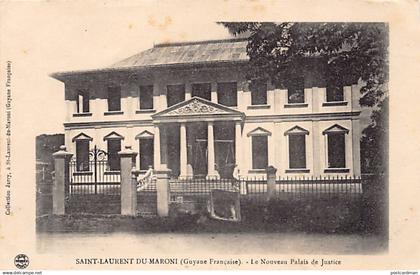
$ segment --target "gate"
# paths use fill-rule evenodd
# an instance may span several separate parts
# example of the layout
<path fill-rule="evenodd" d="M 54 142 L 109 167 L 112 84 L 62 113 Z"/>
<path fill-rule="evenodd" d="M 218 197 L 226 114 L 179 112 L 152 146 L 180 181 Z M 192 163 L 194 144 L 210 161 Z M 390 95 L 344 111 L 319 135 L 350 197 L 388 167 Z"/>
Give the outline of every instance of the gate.
<path fill-rule="evenodd" d="M 143 175 L 139 175 L 141 171 L 135 171 L 135 174 L 138 180 L 137 187 L 137 213 L 142 216 L 155 216 L 157 213 L 157 198 L 156 179 L 153 173 L 153 169 L 150 167 L 148 171 Z"/>
<path fill-rule="evenodd" d="M 110 169 L 108 154 L 95 146 L 89 153 L 89 159 L 85 161 L 80 161 L 73 157 L 69 164 L 69 184 L 66 191 L 67 195 L 66 213 L 91 213 L 114 214 L 120 213 L 120 186 L 121 182 L 120 177 L 120 171 Z"/>

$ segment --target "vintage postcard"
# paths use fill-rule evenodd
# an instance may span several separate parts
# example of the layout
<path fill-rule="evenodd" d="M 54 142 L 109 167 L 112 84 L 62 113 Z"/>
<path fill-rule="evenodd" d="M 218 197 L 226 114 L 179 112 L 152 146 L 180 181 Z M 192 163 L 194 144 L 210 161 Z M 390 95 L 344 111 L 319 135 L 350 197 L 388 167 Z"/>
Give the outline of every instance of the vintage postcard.
<path fill-rule="evenodd" d="M 414 274 L 420 269 L 419 161 L 418 82 L 420 78 L 420 5 L 418 1 L 92 1 L 4 1 L 0 3 L 1 155 L 0 269 L 18 274 L 31 271 L 38 274 L 46 270 L 244 269 L 307 270 L 386 270 L 399 274 Z"/>

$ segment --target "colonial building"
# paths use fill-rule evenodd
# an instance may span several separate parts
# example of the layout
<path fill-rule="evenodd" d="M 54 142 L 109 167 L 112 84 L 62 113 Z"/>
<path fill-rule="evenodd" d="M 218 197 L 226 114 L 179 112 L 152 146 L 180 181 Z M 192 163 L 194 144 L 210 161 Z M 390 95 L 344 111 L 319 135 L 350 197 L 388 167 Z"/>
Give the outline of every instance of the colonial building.
<path fill-rule="evenodd" d="M 66 120 L 65 124 L 65 145 L 75 156 L 79 173 L 89 172 L 89 153 L 95 146 L 107 152 L 107 171 L 118 171 L 120 167 L 118 152 L 125 146 L 130 146 L 138 153 L 136 163 L 138 169 L 145 171 L 151 166 L 157 169 L 166 167 L 172 170 L 173 177 L 231 177 L 235 166 L 238 173 L 243 176 L 260 176 L 265 174 L 266 167 L 271 165 L 277 168 L 277 176 L 360 176 L 359 86 L 355 82 L 338 87 L 329 84 L 320 59 L 310 57 L 301 71 L 287 87 L 274 87 L 270 82 L 251 85 L 246 79 L 245 66 L 249 59 L 246 52 L 247 41 L 242 39 L 225 40 L 159 44 L 150 49 L 123 60 L 107 68 L 92 70 L 53 73 L 52 77 L 65 83 Z"/>

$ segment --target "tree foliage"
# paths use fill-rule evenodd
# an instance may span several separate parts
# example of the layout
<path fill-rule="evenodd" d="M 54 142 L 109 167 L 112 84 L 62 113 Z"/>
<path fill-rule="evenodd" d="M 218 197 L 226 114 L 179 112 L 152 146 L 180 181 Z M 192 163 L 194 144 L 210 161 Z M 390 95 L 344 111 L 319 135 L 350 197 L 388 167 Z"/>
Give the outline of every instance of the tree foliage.
<path fill-rule="evenodd" d="M 281 85 L 299 70 L 302 60 L 308 57 L 324 58 L 330 82 L 354 83 L 360 80 L 363 84 L 361 91 L 362 95 L 360 102 L 362 106 L 374 106 L 378 104 L 386 93 L 388 76 L 388 46 L 387 25 L 383 23 L 301 23 L 241 22 L 220 22 L 234 35 L 249 33 L 248 39 L 247 52 L 250 58 L 247 75 L 250 80 L 262 79 L 271 81 L 276 85 Z"/>
<path fill-rule="evenodd" d="M 247 52 L 250 58 L 246 76 L 250 80 L 270 80 L 275 85 L 283 85 L 288 79 L 292 79 L 302 67 L 303 61 L 313 56 L 324 60 L 326 74 L 328 82 L 340 85 L 347 84 L 361 83 L 361 95 L 360 102 L 361 106 L 374 107 L 371 117 L 371 124 L 364 130 L 361 144 L 362 168 L 365 172 L 382 173 L 387 172 L 388 136 L 388 99 L 387 95 L 388 67 L 388 25 L 384 23 L 295 23 L 285 22 L 281 23 L 265 22 L 220 22 L 235 36 L 240 35 L 248 37 Z"/>
<path fill-rule="evenodd" d="M 387 97 L 379 103 L 377 109 L 373 111 L 371 116 L 372 120 L 371 124 L 366 127 L 362 132 L 361 147 L 361 156 L 363 173 L 370 173 L 382 175 L 388 173 L 388 164 L 389 128 L 389 98 Z"/>
<path fill-rule="evenodd" d="M 53 159 L 52 154 L 58 151 L 59 151 L 61 145 L 64 145 L 64 134 L 54 134 L 50 135 L 46 134 L 43 134 L 36 137 L 36 159 L 40 161 L 48 163 L 53 164 Z"/>

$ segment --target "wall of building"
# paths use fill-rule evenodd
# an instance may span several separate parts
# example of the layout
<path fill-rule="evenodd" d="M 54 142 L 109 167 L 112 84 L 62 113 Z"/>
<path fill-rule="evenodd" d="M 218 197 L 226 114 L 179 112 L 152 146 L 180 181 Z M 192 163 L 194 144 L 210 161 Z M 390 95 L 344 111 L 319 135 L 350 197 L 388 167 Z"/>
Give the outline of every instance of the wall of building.
<path fill-rule="evenodd" d="M 242 146 L 243 150 L 240 165 L 241 173 L 257 177 L 265 174 L 265 171 L 256 171 L 252 169 L 252 137 L 247 135 L 254 130 L 260 127 L 269 132 L 268 141 L 268 164 L 278 168 L 277 175 L 287 177 L 330 176 L 360 175 L 360 164 L 357 166 L 358 157 L 353 157 L 358 155 L 354 148 L 353 135 L 359 136 L 353 129 L 353 122 L 351 119 L 337 120 L 327 119 L 325 120 L 299 121 L 281 121 L 261 123 L 255 122 L 245 123 L 243 128 L 242 137 Z M 345 135 L 346 167 L 350 171 L 343 173 L 339 173 L 325 172 L 328 163 L 326 150 L 327 146 L 326 136 L 321 132 L 336 124 L 337 124 L 349 130 L 349 133 Z M 288 136 L 284 133 L 297 125 L 310 133 L 306 136 L 306 162 L 309 173 L 291 172 L 286 172 L 289 168 Z"/>
<path fill-rule="evenodd" d="M 308 106 L 298 107 L 287 106 L 287 90 L 268 85 L 267 106 L 251 106 L 251 92 L 245 79 L 244 68 L 237 66 L 230 67 L 160 70 L 87 76 L 83 78 L 74 78 L 66 81 L 65 90 L 65 96 L 67 111 L 65 126 L 66 145 L 71 152 L 75 152 L 74 144 L 72 138 L 83 132 L 93 138 L 92 149 L 95 144 L 102 149 L 106 149 L 106 143 L 102 138 L 114 131 L 124 137 L 122 146 L 130 145 L 138 152 L 139 143 L 135 136 L 146 130 L 154 134 L 154 127 L 150 116 L 167 108 L 166 97 L 166 85 L 185 84 L 186 88 L 186 99 L 190 98 L 192 83 L 210 82 L 212 86 L 212 101 L 217 102 L 217 82 L 227 82 L 236 81 L 238 85 L 238 106 L 233 108 L 245 113 L 246 117 L 242 131 L 242 158 L 240 164 L 241 173 L 255 176 L 264 175 L 257 171 L 252 171 L 251 146 L 251 139 L 247 134 L 260 126 L 272 134 L 268 137 L 268 163 L 278 168 L 279 176 L 307 176 L 336 175 L 329 173 L 324 173 L 326 162 L 325 137 L 321 132 L 336 123 L 350 131 L 346 136 L 346 166 L 349 170 L 348 175 L 360 175 L 360 155 L 358 142 L 360 135 L 358 116 L 352 116 L 351 112 L 359 112 L 359 85 L 344 86 L 344 102 L 336 106 L 325 106 L 326 96 L 326 89 L 318 74 L 314 72 L 305 75 L 305 102 Z M 290 174 L 285 172 L 288 167 L 287 137 L 283 133 L 296 125 L 307 130 L 309 134 L 306 139 L 307 167 L 311 172 L 300 174 Z M 107 86 L 120 85 L 122 95 L 121 104 L 122 114 L 107 115 Z M 139 112 L 139 103 L 138 94 L 140 85 L 154 85 L 154 109 Z M 89 90 L 90 96 L 90 114 L 86 116 L 75 116 L 76 110 L 76 98 L 77 90 Z"/>
<path fill-rule="evenodd" d="M 292 106 L 287 103 L 287 89 L 277 88 L 269 84 L 267 95 L 267 106 L 251 106 L 251 92 L 245 79 L 244 70 L 240 65 L 230 68 L 219 68 L 187 69 L 154 71 L 132 74 L 122 74 L 114 76 L 97 76 L 92 80 L 73 79 L 67 82 L 65 86 L 67 113 L 67 122 L 115 121 L 124 120 L 151 120 L 151 115 L 167 108 L 166 97 L 166 85 L 185 84 L 186 90 L 186 100 L 190 97 L 192 83 L 210 82 L 212 86 L 212 101 L 217 102 L 217 82 L 225 82 L 236 81 L 238 85 L 238 105 L 235 109 L 243 112 L 248 116 L 277 115 L 348 112 L 361 110 L 358 103 L 359 85 L 344 86 L 344 102 L 340 105 L 325 106 L 326 98 L 326 89 L 320 81 L 315 81 L 319 76 L 312 74 L 307 75 L 305 91 L 305 102 L 308 106 Z M 107 86 L 120 85 L 122 95 L 121 104 L 122 114 L 106 115 L 107 109 Z M 139 85 L 154 85 L 154 110 L 137 112 L 139 108 Z M 78 90 L 88 90 L 90 95 L 90 110 L 91 116 L 73 116 L 76 112 L 76 96 Z M 310 84 L 321 86 L 306 87 Z"/>

